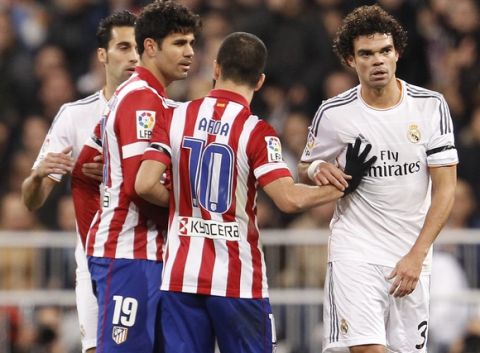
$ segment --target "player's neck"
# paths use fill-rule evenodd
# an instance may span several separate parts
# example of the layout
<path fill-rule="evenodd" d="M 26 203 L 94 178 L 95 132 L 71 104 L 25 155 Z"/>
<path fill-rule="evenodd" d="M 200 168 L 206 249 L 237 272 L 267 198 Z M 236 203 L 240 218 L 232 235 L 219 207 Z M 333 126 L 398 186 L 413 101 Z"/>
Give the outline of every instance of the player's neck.
<path fill-rule="evenodd" d="M 218 89 L 227 90 L 238 94 L 244 97 L 247 101 L 250 104 L 254 94 L 254 90 L 248 86 L 235 84 L 231 81 L 226 81 L 220 79 L 220 80 L 216 81 L 214 89 Z"/>
<path fill-rule="evenodd" d="M 400 101 L 402 97 L 402 86 L 400 82 L 394 77 L 386 86 L 379 88 L 368 87 L 367 85 L 361 85 L 361 94 L 362 98 L 367 105 L 373 108 L 380 109 L 387 109 L 396 106 Z"/>
<path fill-rule="evenodd" d="M 168 80 L 165 76 L 157 67 L 154 62 L 146 60 L 140 60 L 140 64 L 139 66 L 143 67 L 149 71 L 161 84 L 164 88 L 165 90 L 172 82 L 172 80 Z"/>
<path fill-rule="evenodd" d="M 102 90 L 104 96 L 107 101 L 112 97 L 116 89 L 117 85 L 116 85 L 111 82 L 110 83 L 107 77 L 107 82 L 105 86 L 104 86 Z"/>

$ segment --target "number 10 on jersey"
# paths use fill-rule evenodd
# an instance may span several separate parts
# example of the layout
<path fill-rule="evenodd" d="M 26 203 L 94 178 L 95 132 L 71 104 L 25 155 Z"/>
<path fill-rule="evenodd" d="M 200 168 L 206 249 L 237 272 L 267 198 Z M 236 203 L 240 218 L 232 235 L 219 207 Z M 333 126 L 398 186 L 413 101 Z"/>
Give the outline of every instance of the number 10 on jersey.
<path fill-rule="evenodd" d="M 225 213 L 230 207 L 232 200 L 233 168 L 234 156 L 232 148 L 227 145 L 216 143 L 212 143 L 205 146 L 205 141 L 190 137 L 185 137 L 182 146 L 190 151 L 189 162 L 189 169 L 190 185 L 192 197 L 192 207 L 198 207 L 200 205 L 205 209 L 211 212 L 220 213 Z"/>

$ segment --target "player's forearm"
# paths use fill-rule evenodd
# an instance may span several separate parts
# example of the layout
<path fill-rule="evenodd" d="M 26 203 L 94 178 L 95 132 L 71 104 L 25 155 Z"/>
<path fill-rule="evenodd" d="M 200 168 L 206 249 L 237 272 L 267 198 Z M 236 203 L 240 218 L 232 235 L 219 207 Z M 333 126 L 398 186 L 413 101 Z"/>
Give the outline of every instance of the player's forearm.
<path fill-rule="evenodd" d="M 310 185 L 314 185 L 314 182 L 309 178 L 308 173 L 308 169 L 311 163 L 303 162 L 299 162 L 297 165 L 298 177 L 300 182 L 306 184 Z"/>
<path fill-rule="evenodd" d="M 292 178 L 285 177 L 272 182 L 264 187 L 264 190 L 280 210 L 287 213 L 293 213 L 302 211 L 306 209 L 330 202 L 343 196 L 343 192 L 339 191 L 336 187 L 328 185 L 326 186 L 311 186 L 303 184 L 294 184 Z"/>
<path fill-rule="evenodd" d="M 340 191 L 335 187 L 330 185 L 320 186 L 313 186 L 302 184 L 294 184 L 294 189 L 290 196 L 293 196 L 292 200 L 293 212 L 299 212 L 304 210 L 310 208 L 325 204 L 338 199 L 342 197 L 345 194 L 341 191 Z"/>
<path fill-rule="evenodd" d="M 158 206 L 164 207 L 168 207 L 169 203 L 169 193 L 165 186 L 158 182 L 153 185 L 147 188 L 148 187 L 139 186 L 135 185 L 135 189 L 138 195 L 143 199 L 149 202 Z"/>
<path fill-rule="evenodd" d="M 36 173 L 32 171 L 32 174 L 23 181 L 21 190 L 22 192 L 22 199 L 26 207 L 30 210 L 35 210 L 41 207 L 44 203 L 48 195 L 48 191 L 46 185 L 48 182 L 45 177 L 41 177 Z"/>
<path fill-rule="evenodd" d="M 412 252 L 426 256 L 431 246 L 447 221 L 450 213 L 453 206 L 456 183 L 456 179 L 455 172 L 451 170 L 448 177 L 443 179 L 439 184 L 433 181 L 432 192 L 432 198 L 431 205 L 427 213 L 425 221 L 421 231 L 416 241 L 411 250 Z"/>

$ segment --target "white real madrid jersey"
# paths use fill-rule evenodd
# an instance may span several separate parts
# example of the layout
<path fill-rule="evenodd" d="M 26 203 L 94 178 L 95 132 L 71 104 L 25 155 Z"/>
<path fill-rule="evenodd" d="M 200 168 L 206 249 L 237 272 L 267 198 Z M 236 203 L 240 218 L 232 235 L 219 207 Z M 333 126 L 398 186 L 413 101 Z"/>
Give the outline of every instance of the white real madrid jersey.
<path fill-rule="evenodd" d="M 335 213 L 330 225 L 329 260 L 333 261 L 346 259 L 393 267 L 410 250 L 417 238 L 423 225 L 430 203 L 430 177 L 428 167 L 458 164 L 457 154 L 454 144 L 453 127 L 447 104 L 441 94 L 415 86 L 399 80 L 402 86 L 402 99 L 396 106 L 385 110 L 372 109 L 362 100 L 358 86 L 324 102 L 317 111 L 309 131 L 308 141 L 301 160 L 307 163 L 319 159 L 339 164 L 343 169 L 345 162 L 345 154 L 348 143 L 353 143 L 356 137 L 372 144 L 371 156 L 376 155 L 377 159 L 355 192 L 337 202 Z M 431 265 L 431 248 L 423 266 L 423 272 L 429 272 Z"/>
<path fill-rule="evenodd" d="M 97 92 L 83 99 L 73 102 L 64 104 L 59 111 L 56 116 L 45 139 L 40 152 L 34 164 L 32 169 L 36 169 L 41 161 L 43 161 L 48 153 L 52 152 L 59 153 L 68 146 L 73 146 L 72 157 L 76 159 L 85 143 L 91 136 L 97 123 L 98 123 L 107 104 L 105 97 L 101 91 Z M 50 174 L 49 177 L 57 181 L 62 179 L 62 174 Z"/>

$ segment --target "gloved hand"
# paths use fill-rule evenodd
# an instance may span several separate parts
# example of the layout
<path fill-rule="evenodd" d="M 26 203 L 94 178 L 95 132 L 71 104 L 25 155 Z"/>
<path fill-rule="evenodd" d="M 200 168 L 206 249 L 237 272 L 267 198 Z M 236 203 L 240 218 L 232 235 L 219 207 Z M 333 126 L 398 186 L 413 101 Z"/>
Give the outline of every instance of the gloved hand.
<path fill-rule="evenodd" d="M 366 159 L 372 147 L 370 143 L 368 143 L 360 154 L 361 139 L 357 137 L 353 146 L 349 142 L 346 155 L 346 163 L 345 167 L 344 172 L 352 177 L 352 179 L 348 181 L 349 186 L 345 189 L 344 196 L 352 192 L 357 188 L 361 181 L 363 177 L 370 167 L 374 164 L 378 157 L 374 156 L 367 160 Z"/>

